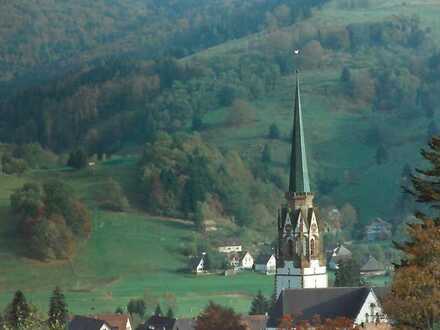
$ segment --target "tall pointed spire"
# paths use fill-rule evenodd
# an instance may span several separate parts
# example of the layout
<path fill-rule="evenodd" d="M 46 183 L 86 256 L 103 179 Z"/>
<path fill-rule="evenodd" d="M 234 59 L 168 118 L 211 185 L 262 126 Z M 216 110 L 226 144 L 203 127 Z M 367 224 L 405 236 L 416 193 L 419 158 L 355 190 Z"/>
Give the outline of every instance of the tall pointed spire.
<path fill-rule="evenodd" d="M 289 193 L 310 193 L 310 181 L 308 172 L 307 159 L 305 147 L 305 142 L 302 115 L 299 80 L 299 73 L 297 69 L 296 74 L 296 85 L 294 109 L 294 115 L 292 139 L 291 159 L 290 170 L 289 189 Z"/>

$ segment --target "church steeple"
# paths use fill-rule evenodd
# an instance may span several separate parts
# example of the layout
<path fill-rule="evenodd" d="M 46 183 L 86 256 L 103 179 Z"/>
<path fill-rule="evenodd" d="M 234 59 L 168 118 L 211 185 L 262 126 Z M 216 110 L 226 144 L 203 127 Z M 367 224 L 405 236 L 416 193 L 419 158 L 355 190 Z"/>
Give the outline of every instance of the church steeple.
<path fill-rule="evenodd" d="M 293 132 L 292 135 L 291 158 L 289 185 L 289 194 L 298 193 L 310 193 L 310 182 L 307 163 L 307 159 L 305 147 L 304 129 L 303 126 L 301 102 L 300 96 L 299 73 L 297 69 L 296 76 L 296 84 L 294 108 Z"/>

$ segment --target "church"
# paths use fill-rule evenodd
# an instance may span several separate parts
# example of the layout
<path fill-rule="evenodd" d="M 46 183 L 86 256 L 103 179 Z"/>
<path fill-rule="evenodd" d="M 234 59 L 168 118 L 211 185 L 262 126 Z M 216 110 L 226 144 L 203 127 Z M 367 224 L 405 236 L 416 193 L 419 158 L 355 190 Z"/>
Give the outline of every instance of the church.
<path fill-rule="evenodd" d="M 334 288 L 328 286 L 328 278 L 322 231 L 323 226 L 314 203 L 314 194 L 311 190 L 307 159 L 300 91 L 299 73 L 297 70 L 293 116 L 293 129 L 291 147 L 289 189 L 285 196 L 285 201 L 279 210 L 277 223 L 278 241 L 276 252 L 276 263 L 275 286 L 276 304 L 269 316 L 267 329 L 276 329 L 281 318 L 285 315 L 293 315 L 295 320 L 310 321 L 312 317 L 318 315 L 323 319 L 348 318 L 358 325 L 365 326 L 370 325 L 368 329 L 381 328 L 388 323 L 381 306 L 381 300 L 384 295 L 384 289 L 363 287 L 347 288 Z"/>

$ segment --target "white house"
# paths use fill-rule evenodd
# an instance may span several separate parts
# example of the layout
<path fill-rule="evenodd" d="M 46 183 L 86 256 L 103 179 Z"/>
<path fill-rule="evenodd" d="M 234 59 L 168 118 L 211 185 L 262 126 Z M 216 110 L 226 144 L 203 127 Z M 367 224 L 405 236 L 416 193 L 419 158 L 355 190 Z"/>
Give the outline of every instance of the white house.
<path fill-rule="evenodd" d="M 264 273 L 267 275 L 272 275 L 276 273 L 276 259 L 274 254 L 268 255 L 263 254 L 259 256 L 258 256 L 255 262 L 255 266 L 254 267 L 255 271 Z"/>
<path fill-rule="evenodd" d="M 112 327 L 112 329 L 119 330 L 133 330 L 130 320 L 129 316 L 126 314 L 100 314 L 95 317 L 96 318 L 105 321 L 106 323 Z"/>
<path fill-rule="evenodd" d="M 384 289 L 380 288 L 353 287 L 332 288 L 288 289 L 284 289 L 281 293 L 269 317 L 267 329 L 277 329 L 279 322 L 283 315 L 296 315 L 295 321 L 311 321 L 315 315 L 319 315 L 321 320 L 330 319 L 335 319 L 339 317 L 344 317 L 353 321 L 356 325 L 363 326 L 377 324 L 388 325 L 388 319 L 383 310 L 380 299 L 385 294 Z"/>
<path fill-rule="evenodd" d="M 192 272 L 197 274 L 202 273 L 206 271 L 205 259 L 205 255 L 201 255 L 203 256 L 198 256 L 191 258 L 190 263 L 190 267 Z"/>
<path fill-rule="evenodd" d="M 242 252 L 242 246 L 240 242 L 232 239 L 225 242 L 217 248 L 219 253 L 233 253 Z"/>
<path fill-rule="evenodd" d="M 241 255 L 240 263 L 240 267 L 243 269 L 252 269 L 254 265 L 254 259 L 251 254 L 247 251 Z"/>

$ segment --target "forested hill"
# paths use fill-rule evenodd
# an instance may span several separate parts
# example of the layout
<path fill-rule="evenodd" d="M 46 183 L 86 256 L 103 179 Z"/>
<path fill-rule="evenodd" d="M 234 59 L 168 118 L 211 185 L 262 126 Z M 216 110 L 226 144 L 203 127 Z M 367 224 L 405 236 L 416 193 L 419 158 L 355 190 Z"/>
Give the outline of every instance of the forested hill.
<path fill-rule="evenodd" d="M 102 0 L 92 1 L 82 0 L 73 2 L 49 0 L 33 1 L 19 0 L 17 1 L 3 1 L 0 5 L 0 78 L 1 86 L 9 92 L 11 85 L 16 86 L 42 79 L 83 63 L 91 63 L 102 58 L 115 57 L 152 59 L 167 55 L 181 57 L 202 49 L 269 28 L 287 26 L 304 17 L 310 16 L 312 8 L 328 0 L 275 0 L 261 1 L 253 0 L 229 1 L 207 0 L 203 1 L 141 0 Z"/>

